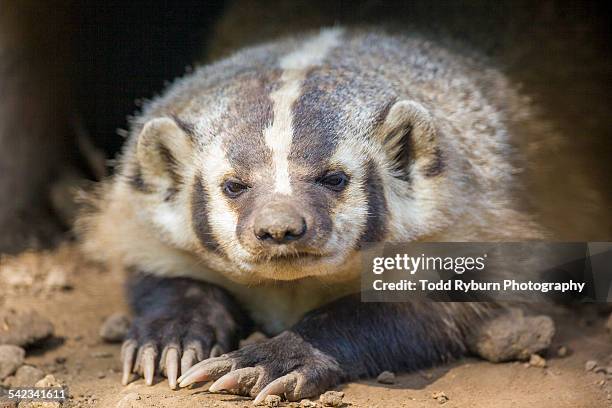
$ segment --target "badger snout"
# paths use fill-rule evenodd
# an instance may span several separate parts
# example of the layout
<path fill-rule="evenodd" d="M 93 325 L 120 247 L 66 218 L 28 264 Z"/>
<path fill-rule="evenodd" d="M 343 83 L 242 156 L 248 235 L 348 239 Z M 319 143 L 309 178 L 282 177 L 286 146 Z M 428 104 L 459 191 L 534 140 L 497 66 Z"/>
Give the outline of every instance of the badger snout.
<path fill-rule="evenodd" d="M 252 194 L 254 201 L 241 203 L 242 205 L 236 228 L 236 234 L 242 246 L 252 256 L 251 261 L 256 263 L 260 262 L 267 263 L 274 260 L 285 262 L 292 262 L 309 256 L 322 257 L 326 255 L 325 246 L 330 236 L 332 229 L 332 223 L 328 210 L 315 195 L 299 194 L 292 195 L 272 194 L 263 194 Z"/>
<path fill-rule="evenodd" d="M 268 204 L 261 209 L 255 217 L 253 227 L 253 232 L 256 239 L 265 245 L 276 245 L 287 244 L 298 241 L 305 237 L 308 229 L 306 218 L 294 205 L 284 202 L 277 202 Z"/>

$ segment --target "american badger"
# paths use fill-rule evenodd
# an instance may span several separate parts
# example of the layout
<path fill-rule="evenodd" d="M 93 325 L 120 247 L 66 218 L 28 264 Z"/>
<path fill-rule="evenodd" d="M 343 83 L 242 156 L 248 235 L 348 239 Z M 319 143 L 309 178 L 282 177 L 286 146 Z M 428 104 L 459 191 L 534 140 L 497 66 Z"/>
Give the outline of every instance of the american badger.
<path fill-rule="evenodd" d="M 115 176 L 101 187 L 91 211 L 83 215 L 79 225 L 87 252 L 95 258 L 124 266 L 128 273 L 127 293 L 136 320 L 122 349 L 124 385 L 137 373 L 150 385 L 156 373 L 165 375 L 171 388 L 216 379 L 210 391 L 226 390 L 255 397 L 257 403 L 270 394 L 284 395 L 289 401 L 311 396 L 346 380 L 375 375 L 384 370 L 411 370 L 441 362 L 466 352 L 466 335 L 488 315 L 489 305 L 468 303 L 361 303 L 359 294 L 360 250 L 365 243 L 385 241 L 488 241 L 537 239 L 541 232 L 528 216 L 515 208 L 510 124 L 522 115 L 521 99 L 501 74 L 475 58 L 452 52 L 418 36 L 388 34 L 378 30 L 331 28 L 246 49 L 177 80 L 163 95 L 151 101 L 134 121 Z M 256 328 L 273 337 L 236 351 L 238 340 Z"/>

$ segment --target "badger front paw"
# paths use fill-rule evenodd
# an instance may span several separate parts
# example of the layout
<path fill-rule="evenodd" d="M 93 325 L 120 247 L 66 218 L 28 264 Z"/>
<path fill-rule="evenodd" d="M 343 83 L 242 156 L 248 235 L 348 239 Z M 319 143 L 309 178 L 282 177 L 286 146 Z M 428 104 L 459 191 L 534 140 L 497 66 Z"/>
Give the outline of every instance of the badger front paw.
<path fill-rule="evenodd" d="M 205 360 L 195 365 L 179 378 L 180 387 L 185 387 L 197 382 L 216 380 L 208 390 L 212 392 L 226 391 L 236 394 L 254 397 L 256 404 L 262 401 L 269 395 L 280 395 L 292 402 L 319 394 L 343 381 L 345 377 L 344 372 L 333 358 L 315 348 L 294 332 L 285 332 L 269 340 L 249 346 L 222 356 Z"/>
<path fill-rule="evenodd" d="M 122 347 L 121 357 L 123 366 L 122 385 L 129 384 L 133 373 L 143 376 L 147 385 L 152 385 L 155 373 L 167 376 L 170 388 L 176 389 L 178 372 L 185 373 L 196 363 L 206 358 L 219 356 L 225 352 L 232 349 L 234 334 L 231 329 L 210 324 L 209 311 L 196 310 L 167 310 L 136 318 Z"/>

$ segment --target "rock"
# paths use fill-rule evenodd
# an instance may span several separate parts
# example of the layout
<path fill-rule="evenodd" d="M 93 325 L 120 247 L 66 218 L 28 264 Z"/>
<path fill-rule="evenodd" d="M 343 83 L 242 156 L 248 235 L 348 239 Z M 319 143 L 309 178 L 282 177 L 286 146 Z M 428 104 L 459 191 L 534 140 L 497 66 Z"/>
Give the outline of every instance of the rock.
<path fill-rule="evenodd" d="M 432 394 L 432 398 L 438 402 L 439 404 L 443 404 L 447 402 L 450 398 L 443 392 L 435 392 Z"/>
<path fill-rule="evenodd" d="M 26 346 L 37 343 L 51 336 L 54 330 L 52 323 L 47 319 L 34 311 L 19 312 L 12 310 L 0 312 L 0 344 L 10 344 L 20 346 Z"/>
<path fill-rule="evenodd" d="M 320 396 L 320 401 L 323 406 L 330 407 L 337 407 L 342 406 L 343 402 L 342 400 L 344 396 L 344 392 L 332 391 L 328 391 Z"/>
<path fill-rule="evenodd" d="M 125 314 L 121 313 L 115 313 L 107 318 L 104 322 L 100 328 L 99 334 L 101 338 L 105 341 L 110 342 L 119 342 L 123 341 L 130 327 L 130 320 Z"/>
<path fill-rule="evenodd" d="M 568 355 L 568 351 L 567 347 L 563 346 L 562 346 L 558 348 L 557 352 L 557 356 L 561 358 L 565 357 Z"/>
<path fill-rule="evenodd" d="M 299 406 L 301 408 L 315 408 L 319 405 L 317 403 L 307 399 L 304 399 L 300 401 Z"/>
<path fill-rule="evenodd" d="M 36 387 L 63 387 L 63 384 L 52 375 L 47 375 L 44 377 L 35 384 Z"/>
<path fill-rule="evenodd" d="M 279 407 L 281 402 L 281 397 L 276 395 L 267 395 L 262 404 L 268 407 Z"/>
<path fill-rule="evenodd" d="M 585 371 L 590 371 L 594 370 L 597 366 L 597 361 L 593 360 L 590 360 L 585 363 Z"/>
<path fill-rule="evenodd" d="M 45 376 L 43 371 L 35 367 L 27 365 L 24 365 L 18 368 L 14 376 L 7 378 L 6 385 L 10 387 L 30 387 L 40 380 Z"/>
<path fill-rule="evenodd" d="M 393 372 L 387 371 L 383 371 L 383 372 L 379 374 L 376 380 L 380 383 L 385 384 L 394 384 L 395 382 L 395 375 Z"/>
<path fill-rule="evenodd" d="M 48 289 L 57 290 L 67 290 L 72 288 L 72 285 L 69 281 L 68 276 L 65 270 L 59 267 L 53 267 L 48 273 L 44 283 Z"/>
<path fill-rule="evenodd" d="M 268 337 L 264 334 L 260 332 L 256 331 L 249 335 L 247 338 L 240 340 L 239 344 L 239 348 L 242 348 L 249 345 L 259 343 L 268 339 Z"/>
<path fill-rule="evenodd" d="M 61 402 L 53 402 L 47 401 L 43 402 L 35 401 L 24 401 L 19 403 L 18 408 L 61 408 Z M 59 387 L 63 387 L 63 384 L 56 379 L 53 375 L 48 375 L 36 382 L 35 387 L 52 387 L 56 388 Z"/>
<path fill-rule="evenodd" d="M 25 352 L 22 348 L 12 345 L 0 345 L 0 381 L 13 374 L 23 364 L 25 356 Z"/>
<path fill-rule="evenodd" d="M 529 361 L 529 366 L 533 367 L 544 368 L 547 366 L 547 361 L 543 358 L 537 354 L 532 354 Z"/>
<path fill-rule="evenodd" d="M 141 404 L 137 402 L 141 400 L 140 394 L 136 393 L 129 393 L 120 400 L 116 406 L 116 408 L 135 408 L 141 405 Z"/>
<path fill-rule="evenodd" d="M 594 373 L 599 373 L 606 374 L 607 372 L 606 368 L 604 367 L 603 367 L 600 366 L 596 367 L 594 371 L 596 372 Z"/>
<path fill-rule="evenodd" d="M 91 357 L 98 359 L 110 358 L 113 357 L 113 353 L 105 351 L 96 351 L 98 352 L 93 352 L 91 355 Z"/>
<path fill-rule="evenodd" d="M 426 372 L 419 372 L 420 375 L 424 378 L 428 380 L 431 380 L 433 378 L 433 374 Z"/>
<path fill-rule="evenodd" d="M 610 314 L 606 323 L 606 329 L 610 332 L 612 333 L 612 314 Z"/>
<path fill-rule="evenodd" d="M 527 360 L 533 355 L 546 349 L 550 346 L 555 330 L 554 323 L 549 316 L 527 316 L 519 309 L 512 309 L 510 312 L 493 319 L 488 322 L 473 336 L 468 340 L 468 346 L 472 352 L 491 362 L 499 362 L 515 360 Z"/>

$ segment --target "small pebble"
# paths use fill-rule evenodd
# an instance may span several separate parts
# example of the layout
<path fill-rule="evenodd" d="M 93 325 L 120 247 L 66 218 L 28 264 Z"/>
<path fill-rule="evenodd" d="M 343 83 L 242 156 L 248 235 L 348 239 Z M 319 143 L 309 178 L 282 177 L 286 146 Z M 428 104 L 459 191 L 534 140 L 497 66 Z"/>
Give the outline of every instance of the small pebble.
<path fill-rule="evenodd" d="M 383 371 L 383 372 L 379 374 L 376 380 L 380 383 L 385 384 L 394 384 L 395 382 L 395 375 L 393 372 L 387 371 Z"/>
<path fill-rule="evenodd" d="M 301 408 L 315 408 L 317 407 L 317 403 L 307 399 L 304 399 L 300 401 L 299 406 Z"/>
<path fill-rule="evenodd" d="M 561 358 L 565 357 L 568 355 L 568 351 L 567 347 L 563 346 L 562 346 L 558 348 L 557 352 L 557 356 Z"/>
<path fill-rule="evenodd" d="M 344 392 L 332 391 L 328 391 L 320 396 L 320 401 L 323 406 L 330 407 L 337 407 L 342 406 L 343 402 L 342 400 L 344 396 Z"/>
<path fill-rule="evenodd" d="M 0 345 L 0 381 L 13 374 L 23 364 L 25 356 L 25 351 L 20 347 L 15 346 L 11 345 Z"/>
<path fill-rule="evenodd" d="M 129 393 L 120 400 L 116 406 L 116 408 L 132 408 L 135 406 L 134 402 L 141 400 L 140 394 L 136 393 Z"/>
<path fill-rule="evenodd" d="M 544 368 L 547 366 L 547 360 L 537 354 L 532 354 L 529 361 L 529 366 L 533 367 Z"/>
<path fill-rule="evenodd" d="M 424 378 L 429 380 L 433 378 L 433 374 L 426 372 L 420 372 L 420 375 Z"/>
<path fill-rule="evenodd" d="M 121 313 L 115 313 L 107 318 L 104 322 L 100 328 L 99 334 L 101 338 L 107 342 L 121 342 L 125 337 L 130 327 L 130 320 L 125 314 Z"/>
<path fill-rule="evenodd" d="M 61 387 L 64 385 L 59 381 L 52 375 L 46 375 L 46 376 L 37 382 L 36 382 L 35 386 L 38 387 Z"/>
<path fill-rule="evenodd" d="M 595 373 L 602 373 L 606 374 L 607 373 L 607 369 L 604 367 L 598 366 L 594 369 Z"/>
<path fill-rule="evenodd" d="M 447 402 L 450 398 L 443 392 L 435 392 L 432 394 L 432 398 L 438 402 L 439 404 L 443 404 Z"/>
<path fill-rule="evenodd" d="M 44 283 L 46 287 L 50 289 L 61 290 L 67 290 L 72 288 L 72 285 L 69 281 L 66 271 L 57 267 L 55 267 L 49 271 Z"/>
<path fill-rule="evenodd" d="M 98 358 L 102 359 L 103 358 L 109 358 L 113 356 L 113 355 L 111 352 L 99 351 L 98 352 L 94 352 L 90 355 L 94 358 Z"/>
<path fill-rule="evenodd" d="M 268 407 L 279 407 L 281 402 L 281 397 L 276 395 L 268 395 L 264 400 L 264 405 Z"/>
<path fill-rule="evenodd" d="M 593 360 L 590 360 L 585 363 L 585 369 L 586 371 L 590 371 L 594 370 L 597 366 L 597 361 Z"/>

